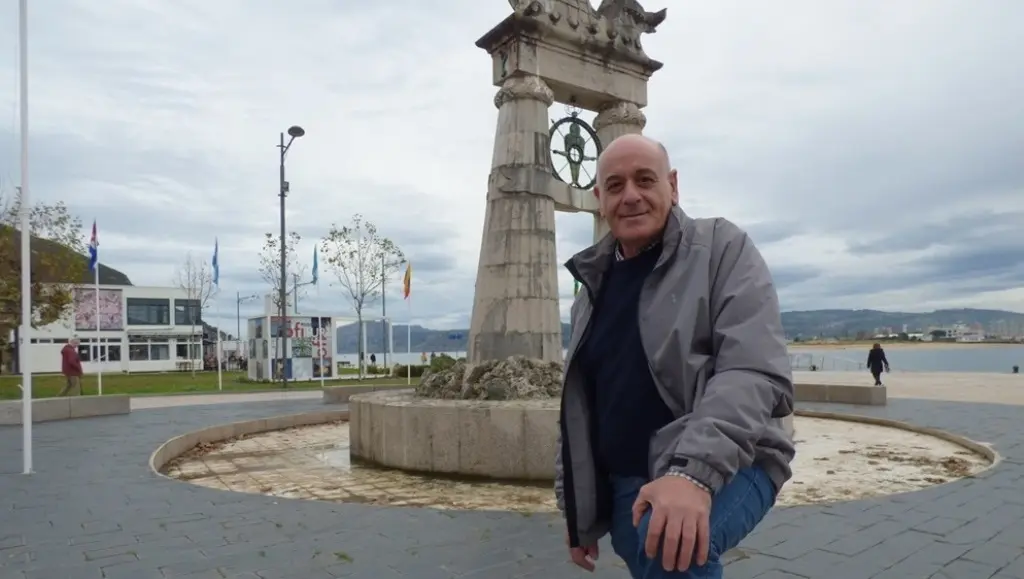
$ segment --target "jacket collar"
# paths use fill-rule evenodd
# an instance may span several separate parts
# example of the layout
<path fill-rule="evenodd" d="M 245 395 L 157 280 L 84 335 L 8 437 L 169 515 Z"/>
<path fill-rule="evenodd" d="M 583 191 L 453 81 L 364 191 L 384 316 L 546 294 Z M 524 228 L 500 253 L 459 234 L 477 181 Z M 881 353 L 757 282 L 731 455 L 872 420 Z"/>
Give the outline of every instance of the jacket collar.
<path fill-rule="evenodd" d="M 575 278 L 589 291 L 596 294 L 605 273 L 614 259 L 618 243 L 610 232 L 594 245 L 583 250 L 576 254 L 566 262 L 565 266 Z M 674 206 L 670 212 L 661 239 L 662 250 L 654 269 L 659 268 L 676 253 L 687 230 L 687 225 L 690 219 L 679 206 Z"/>

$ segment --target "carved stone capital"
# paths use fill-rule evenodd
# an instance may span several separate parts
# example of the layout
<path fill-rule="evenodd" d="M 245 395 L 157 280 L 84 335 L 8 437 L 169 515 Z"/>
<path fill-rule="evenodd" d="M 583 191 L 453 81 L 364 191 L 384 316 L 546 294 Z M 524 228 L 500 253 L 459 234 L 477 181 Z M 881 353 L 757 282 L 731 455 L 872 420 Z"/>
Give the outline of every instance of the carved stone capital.
<path fill-rule="evenodd" d="M 494 103 L 497 108 L 510 101 L 524 99 L 530 99 L 542 102 L 549 106 L 554 102 L 554 94 L 544 81 L 539 77 L 531 75 L 525 76 L 514 76 L 506 79 L 494 98 Z"/>
<path fill-rule="evenodd" d="M 600 131 L 606 127 L 619 124 L 624 124 L 637 126 L 642 130 L 646 124 L 646 118 L 644 114 L 636 104 L 622 101 L 617 101 L 603 107 L 595 118 L 593 126 L 596 131 Z"/>

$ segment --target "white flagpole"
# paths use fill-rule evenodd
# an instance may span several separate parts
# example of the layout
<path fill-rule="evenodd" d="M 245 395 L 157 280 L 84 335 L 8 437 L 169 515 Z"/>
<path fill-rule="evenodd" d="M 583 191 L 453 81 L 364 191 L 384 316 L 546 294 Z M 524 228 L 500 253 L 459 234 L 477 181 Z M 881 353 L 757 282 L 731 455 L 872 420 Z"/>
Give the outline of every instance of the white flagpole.
<path fill-rule="evenodd" d="M 217 368 L 218 390 L 223 391 L 222 362 L 222 355 L 221 332 L 219 328 L 219 322 L 218 325 L 215 329 L 216 335 L 216 358 Z M 217 312 L 217 316 L 219 320 L 219 305 L 216 304 L 216 293 L 215 295 L 215 309 Z M 217 293 L 219 294 L 219 288 Z"/>
<path fill-rule="evenodd" d="M 31 208 L 28 171 L 29 167 L 28 150 L 28 49 L 27 0 L 19 0 L 19 66 L 20 80 L 19 84 L 20 124 L 20 168 L 21 188 L 20 192 L 21 242 L 21 326 L 19 352 L 19 361 L 22 377 L 23 474 L 31 474 L 33 470 L 32 409 L 33 392 L 29 350 L 31 342 L 30 337 L 32 307 L 31 296 L 31 225 L 30 216 Z"/>
<path fill-rule="evenodd" d="M 324 350 L 327 348 L 327 341 L 329 336 L 325 335 L 324 321 L 324 317 L 319 317 L 318 322 L 319 330 L 318 343 L 320 370 L 320 378 L 321 388 L 325 388 Z"/>
<path fill-rule="evenodd" d="M 409 310 L 409 317 L 407 325 L 407 385 L 411 385 L 411 332 L 412 313 L 411 302 L 411 291 L 407 298 Z"/>
<path fill-rule="evenodd" d="M 101 339 L 100 307 L 99 288 L 99 276 L 100 264 L 98 258 L 95 264 L 94 277 L 95 305 L 96 337 L 96 352 L 98 392 L 99 397 L 103 395 L 102 374 L 102 365 L 103 361 Z"/>

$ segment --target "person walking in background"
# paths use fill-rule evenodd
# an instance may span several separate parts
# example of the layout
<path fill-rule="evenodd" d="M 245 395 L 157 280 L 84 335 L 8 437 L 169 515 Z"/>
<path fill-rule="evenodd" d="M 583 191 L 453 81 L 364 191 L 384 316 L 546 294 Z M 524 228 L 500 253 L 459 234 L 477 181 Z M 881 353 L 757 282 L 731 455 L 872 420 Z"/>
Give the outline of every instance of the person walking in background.
<path fill-rule="evenodd" d="M 81 396 L 81 377 L 83 373 L 81 361 L 78 351 L 79 341 L 77 338 L 73 338 L 61 349 L 62 367 L 62 373 L 66 379 L 66 383 L 64 387 L 58 395 L 62 397 L 72 395 Z"/>
<path fill-rule="evenodd" d="M 890 372 L 890 367 L 884 352 L 879 343 L 875 343 L 869 352 L 867 360 L 867 365 L 875 381 L 875 386 L 882 386 L 881 375 L 883 371 Z"/>

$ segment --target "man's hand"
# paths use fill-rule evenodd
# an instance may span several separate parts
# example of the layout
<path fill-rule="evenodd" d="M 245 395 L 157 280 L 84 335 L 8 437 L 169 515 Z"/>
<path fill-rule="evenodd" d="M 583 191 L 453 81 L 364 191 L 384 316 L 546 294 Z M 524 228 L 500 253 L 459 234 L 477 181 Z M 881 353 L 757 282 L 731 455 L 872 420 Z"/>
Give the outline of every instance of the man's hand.
<path fill-rule="evenodd" d="M 573 563 L 589 572 L 595 571 L 595 563 L 599 557 L 599 549 L 597 544 L 592 546 L 570 547 L 570 556 Z M 567 531 L 565 539 L 567 547 L 569 544 L 569 537 Z"/>
<path fill-rule="evenodd" d="M 707 562 L 710 543 L 709 518 L 711 506 L 711 495 L 684 478 L 673 476 L 663 476 L 641 487 L 633 507 L 633 523 L 635 527 L 639 526 L 642 517 L 649 506 L 652 511 L 645 543 L 645 551 L 649 559 L 657 557 L 658 547 L 662 542 L 662 564 L 666 571 L 686 571 L 692 562 L 701 567 Z"/>

